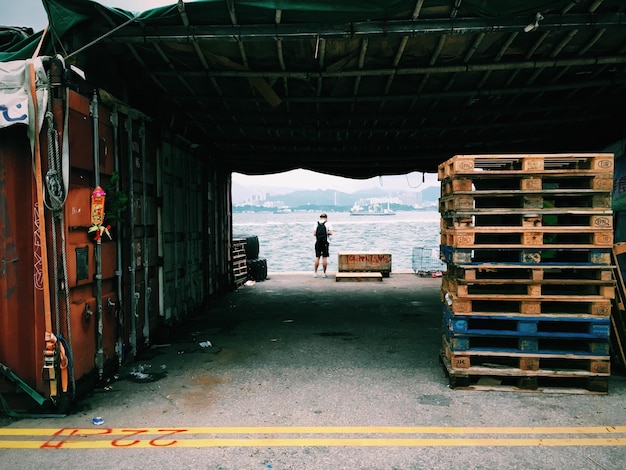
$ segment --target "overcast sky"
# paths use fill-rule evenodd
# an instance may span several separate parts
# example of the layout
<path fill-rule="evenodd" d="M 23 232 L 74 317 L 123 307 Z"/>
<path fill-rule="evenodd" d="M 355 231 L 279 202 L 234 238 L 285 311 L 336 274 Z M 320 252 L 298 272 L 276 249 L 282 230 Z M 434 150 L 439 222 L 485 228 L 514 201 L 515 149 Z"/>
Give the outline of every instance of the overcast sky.
<path fill-rule="evenodd" d="M 271 187 L 314 190 L 319 189 L 333 189 L 350 193 L 363 189 L 379 187 L 383 189 L 408 191 L 415 190 L 420 191 L 429 186 L 438 185 L 437 174 L 424 174 L 415 172 L 405 175 L 396 175 L 376 177 L 364 180 L 349 179 L 330 175 L 322 174 L 300 169 L 278 174 L 258 176 L 251 176 L 234 173 L 232 181 L 254 189 L 265 187 Z"/>
<path fill-rule="evenodd" d="M 406 175 L 386 176 L 362 180 L 354 180 L 316 173 L 306 170 L 294 170 L 284 173 L 261 176 L 250 176 L 238 174 L 233 174 L 233 181 L 251 188 L 273 187 L 303 189 L 334 189 L 349 192 L 376 187 L 401 190 L 420 190 L 438 184 L 436 175 L 432 174 L 413 173 Z M 22 26 L 31 27 L 37 32 L 43 30 L 48 21 L 41 0 L 0 0 L 0 24 L 10 26 Z M 139 12 L 165 5 L 175 4 L 177 0 L 99 0 L 100 4 L 111 7 L 117 7 L 130 11 Z"/>

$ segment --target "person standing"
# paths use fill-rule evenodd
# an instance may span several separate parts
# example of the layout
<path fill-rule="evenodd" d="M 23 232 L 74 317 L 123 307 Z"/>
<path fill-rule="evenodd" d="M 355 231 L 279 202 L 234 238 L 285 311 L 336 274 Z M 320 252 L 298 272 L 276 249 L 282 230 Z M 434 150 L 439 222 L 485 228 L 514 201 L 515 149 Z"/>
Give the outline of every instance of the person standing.
<path fill-rule="evenodd" d="M 317 274 L 321 257 L 323 273 L 322 276 L 326 278 L 327 263 L 329 254 L 329 237 L 333 235 L 332 227 L 327 221 L 327 214 L 323 213 L 319 216 L 319 220 L 313 230 L 313 234 L 316 238 L 315 247 L 315 252 L 314 273 L 313 277 L 317 278 L 319 274 Z"/>

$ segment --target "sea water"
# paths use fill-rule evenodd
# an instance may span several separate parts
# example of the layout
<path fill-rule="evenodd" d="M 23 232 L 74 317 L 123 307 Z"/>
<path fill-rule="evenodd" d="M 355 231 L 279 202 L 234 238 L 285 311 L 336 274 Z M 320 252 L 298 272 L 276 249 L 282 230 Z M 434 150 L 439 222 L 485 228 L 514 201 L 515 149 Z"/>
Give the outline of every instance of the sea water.
<path fill-rule="evenodd" d="M 328 212 L 328 221 L 334 233 L 330 240 L 329 272 L 337 272 L 338 253 L 373 252 L 390 253 L 392 258 L 392 272 L 408 272 L 423 268 L 428 269 L 432 263 L 439 264 L 438 259 L 440 224 L 440 213 L 433 211 L 399 211 L 393 216 L 352 216 L 347 212 Z M 289 213 L 233 213 L 233 233 L 235 237 L 257 236 L 259 243 L 259 258 L 266 258 L 269 272 L 313 271 L 315 237 L 313 233 L 319 216 L 318 212 L 297 211 Z"/>

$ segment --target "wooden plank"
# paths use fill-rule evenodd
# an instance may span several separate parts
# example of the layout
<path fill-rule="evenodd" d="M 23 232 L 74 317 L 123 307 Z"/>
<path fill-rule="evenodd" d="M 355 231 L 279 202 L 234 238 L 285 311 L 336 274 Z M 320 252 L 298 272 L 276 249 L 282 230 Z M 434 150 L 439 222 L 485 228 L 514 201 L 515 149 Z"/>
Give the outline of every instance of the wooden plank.
<path fill-rule="evenodd" d="M 447 245 L 440 245 L 440 253 L 443 261 L 452 264 L 466 265 L 471 264 L 478 266 L 482 263 L 494 264 L 499 262 L 505 264 L 512 264 L 519 263 L 521 267 L 533 265 L 547 267 L 553 264 L 563 265 L 568 263 L 570 267 L 589 265 L 611 265 L 611 249 L 601 247 L 573 248 L 547 248 L 543 247 L 531 248 L 488 247 L 466 248 L 458 248 Z"/>
<path fill-rule="evenodd" d="M 562 338 L 573 339 L 579 338 L 583 339 L 598 338 L 608 340 L 610 332 L 610 321 L 608 317 L 602 317 L 567 315 L 511 315 L 507 316 L 471 315 L 454 314 L 448 310 L 444 314 L 444 321 L 448 334 L 455 335 L 491 336 L 495 337 L 500 336 Z"/>
<path fill-rule="evenodd" d="M 463 370 L 453 368 L 448 358 L 441 354 L 440 359 L 449 380 L 450 387 L 457 390 L 495 391 L 572 394 L 608 394 L 609 376 L 551 376 L 535 375 L 528 371 L 521 371 L 518 375 L 513 374 L 509 375 L 500 374 L 496 371 L 477 371 L 471 374 Z"/>
<path fill-rule="evenodd" d="M 485 247 L 516 248 L 524 248 L 543 247 L 558 248 L 613 247 L 613 229 L 582 227 L 573 232 L 571 228 L 555 227 L 540 227 L 500 227 L 483 229 L 479 227 L 467 229 L 448 229 L 440 231 L 440 244 L 460 248 Z"/>
<path fill-rule="evenodd" d="M 581 194 L 590 193 L 611 193 L 613 186 L 613 173 L 587 174 L 581 175 L 568 173 L 554 174 L 542 174 L 530 175 L 522 173 L 502 176 L 489 173 L 478 173 L 471 175 L 453 176 L 445 178 L 441 184 L 441 197 L 456 195 L 488 195 L 493 193 L 506 191 L 512 194 L 553 194 L 566 193 L 570 191 L 575 191 Z"/>
<path fill-rule="evenodd" d="M 610 352 L 610 343 L 609 338 L 601 338 L 539 337 L 535 337 L 520 335 L 482 335 L 460 334 L 447 332 L 446 337 L 452 351 L 456 352 L 463 351 L 488 351 L 493 354 L 498 353 L 513 353 L 517 352 L 550 354 L 557 355 L 574 354 L 604 356 L 608 356 Z"/>
<path fill-rule="evenodd" d="M 455 283 L 462 284 L 472 282 L 478 284 L 516 283 L 563 284 L 568 285 L 594 283 L 606 285 L 615 285 L 613 273 L 613 266 L 587 266 L 574 268 L 566 266 L 537 267 L 533 266 L 505 265 L 486 265 L 478 267 L 453 265 L 447 271 L 447 276 L 453 278 Z"/>
<path fill-rule="evenodd" d="M 574 298 L 569 296 L 549 296 L 534 298 L 529 296 L 514 298 L 510 297 L 494 298 L 488 295 L 479 297 L 458 297 L 453 292 L 441 290 L 441 298 L 445 308 L 449 309 L 453 314 L 476 315 L 517 314 L 533 315 L 546 314 L 583 314 L 609 317 L 611 313 L 611 300 L 595 296 L 579 296 Z"/>
<path fill-rule="evenodd" d="M 598 229 L 613 230 L 613 214 L 597 214 L 592 211 L 578 214 L 560 213 L 543 214 L 536 211 L 525 211 L 521 213 L 508 212 L 496 215 L 488 213 L 479 214 L 473 213 L 441 213 L 440 226 L 442 230 L 462 229 L 467 230 L 479 230 L 483 233 L 494 233 L 500 230 L 510 230 L 514 229 L 525 230 L 554 228 L 556 230 L 568 229 L 573 230 Z"/>
<path fill-rule="evenodd" d="M 382 282 L 383 277 L 382 273 L 378 272 L 337 272 L 336 275 L 336 282 Z"/>
<path fill-rule="evenodd" d="M 546 300 L 558 298 L 569 297 L 574 301 L 583 296 L 589 298 L 593 296 L 599 299 L 615 299 L 615 283 L 611 280 L 606 281 L 578 279 L 558 280 L 554 282 L 545 282 L 526 279 L 522 280 L 516 279 L 509 280 L 503 279 L 493 279 L 486 282 L 476 281 L 460 281 L 448 273 L 442 277 L 442 287 L 445 292 L 450 292 L 460 298 L 480 299 L 488 296 L 493 299 L 514 300 L 525 300 L 529 297 L 539 300 Z"/>
<path fill-rule="evenodd" d="M 571 191 L 565 194 L 552 193 L 548 194 L 543 192 L 537 193 L 520 193 L 490 191 L 486 192 L 466 194 L 455 194 L 439 198 L 439 212 L 479 210 L 480 209 L 503 209 L 507 210 L 516 209 L 532 209 L 540 211 L 544 209 L 554 209 L 563 208 L 581 210 L 585 208 L 611 208 L 611 193 L 607 191 L 600 193 L 582 193 Z"/>
<path fill-rule="evenodd" d="M 390 277 L 392 258 L 391 253 L 385 252 L 340 252 L 338 255 L 338 272 L 379 272 L 385 277 Z"/>
<path fill-rule="evenodd" d="M 626 315 L 626 288 L 622 274 L 619 259 L 619 255 L 625 252 L 624 248 L 626 247 L 626 243 L 621 243 L 614 246 L 612 253 L 612 260 L 614 267 L 613 271 L 617 285 L 614 307 L 611 312 L 611 322 L 613 334 L 612 337 L 613 348 L 616 354 L 622 370 L 626 370 L 626 323 L 624 319 Z"/>
<path fill-rule="evenodd" d="M 597 154 L 537 154 L 515 155 L 457 155 L 440 164 L 438 168 L 438 180 L 454 175 L 469 175 L 477 173 L 486 174 L 484 173 L 511 175 L 522 173 L 531 174 L 535 173 L 564 172 L 578 174 L 608 172 L 612 173 L 614 168 L 613 154 L 605 153 Z"/>
<path fill-rule="evenodd" d="M 488 355 L 476 355 L 456 353 L 447 348 L 443 352 L 450 363 L 452 369 L 475 375 L 487 375 L 495 373 L 503 375 L 516 376 L 522 375 L 524 371 L 530 375 L 545 376 L 610 376 L 610 357 L 575 358 L 556 355 L 554 357 L 538 356 L 522 357 L 493 352 Z"/>

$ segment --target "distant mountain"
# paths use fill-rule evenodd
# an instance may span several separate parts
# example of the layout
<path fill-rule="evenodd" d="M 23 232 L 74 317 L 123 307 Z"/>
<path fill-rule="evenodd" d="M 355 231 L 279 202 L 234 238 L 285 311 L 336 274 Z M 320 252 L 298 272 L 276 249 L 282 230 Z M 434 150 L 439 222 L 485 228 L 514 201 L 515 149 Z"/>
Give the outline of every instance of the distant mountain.
<path fill-rule="evenodd" d="M 436 202 L 438 202 L 441 193 L 441 189 L 440 186 L 430 186 L 421 191 L 420 193 L 423 201 Z"/>
<path fill-rule="evenodd" d="M 350 206 L 354 203 L 355 197 L 353 194 L 332 190 L 298 190 L 290 193 L 267 197 L 269 201 L 281 201 L 286 205 L 290 207 L 323 206 Z"/>
<path fill-rule="evenodd" d="M 293 209 L 323 209 L 330 210 L 334 209 L 349 210 L 356 201 L 363 199 L 382 197 L 397 197 L 409 206 L 417 203 L 428 206 L 436 206 L 440 193 L 440 187 L 427 187 L 423 190 L 418 192 L 412 191 L 387 190 L 382 188 L 373 188 L 350 193 L 334 190 L 298 190 L 286 193 L 270 191 L 264 193 L 264 201 L 287 206 Z M 236 205 L 240 205 L 242 201 L 253 195 L 259 195 L 259 191 L 249 192 L 241 191 L 235 196 L 235 187 L 233 183 L 233 200 Z M 396 207 L 392 204 L 392 209 L 404 209 L 401 207 Z"/>

